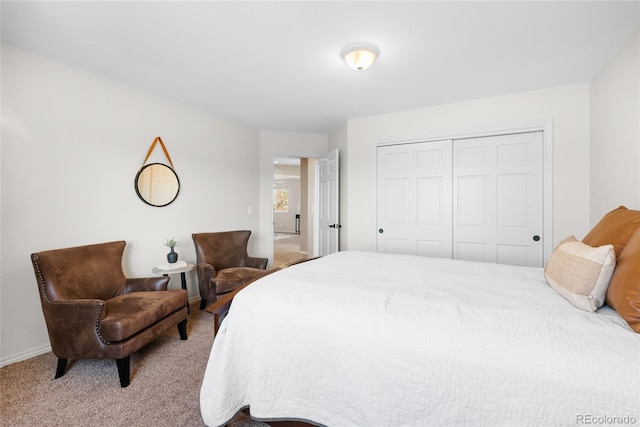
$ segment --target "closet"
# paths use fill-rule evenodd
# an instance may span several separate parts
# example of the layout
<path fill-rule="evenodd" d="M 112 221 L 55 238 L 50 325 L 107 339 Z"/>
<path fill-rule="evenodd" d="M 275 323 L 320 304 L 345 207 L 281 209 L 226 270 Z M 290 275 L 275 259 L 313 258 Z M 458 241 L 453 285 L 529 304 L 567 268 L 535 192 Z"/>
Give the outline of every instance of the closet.
<path fill-rule="evenodd" d="M 377 147 L 377 250 L 381 252 L 398 253 L 540 267 L 544 262 L 543 237 L 543 131 L 526 132 L 422 142 L 381 145 Z"/>

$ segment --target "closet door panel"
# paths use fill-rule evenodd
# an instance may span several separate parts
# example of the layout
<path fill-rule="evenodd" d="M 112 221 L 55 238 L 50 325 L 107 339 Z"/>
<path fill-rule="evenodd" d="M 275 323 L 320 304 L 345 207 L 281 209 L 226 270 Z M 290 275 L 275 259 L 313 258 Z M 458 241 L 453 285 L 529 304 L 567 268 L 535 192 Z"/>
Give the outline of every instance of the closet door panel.
<path fill-rule="evenodd" d="M 377 251 L 451 258 L 452 253 L 451 240 L 451 141 L 441 141 L 382 146 L 377 148 L 377 226 Z"/>
<path fill-rule="evenodd" d="M 455 259 L 467 260 L 468 261 L 487 262 L 487 245 L 483 243 L 479 242 L 468 242 L 458 241 L 454 243 L 454 247 Z"/>
<path fill-rule="evenodd" d="M 527 258 L 528 246 L 508 245 L 497 244 L 497 258 L 496 262 L 500 264 L 521 265 L 522 260 Z"/>
<path fill-rule="evenodd" d="M 409 249 L 410 239 L 385 238 L 383 241 L 384 246 L 380 252 L 390 253 L 395 254 L 408 254 L 410 253 Z"/>
<path fill-rule="evenodd" d="M 497 221 L 500 227 L 526 227 L 528 220 L 527 206 L 528 206 L 527 200 L 529 196 L 528 181 L 528 176 L 525 174 L 516 174 L 506 175 L 502 174 L 497 176 Z"/>
<path fill-rule="evenodd" d="M 384 181 L 384 195 L 386 200 L 385 213 L 386 221 L 388 225 L 399 226 L 407 226 L 409 219 L 409 182 L 407 178 L 390 178 Z"/>
<path fill-rule="evenodd" d="M 451 140 L 416 143 L 415 150 L 415 171 L 416 189 L 415 196 L 416 200 L 415 229 L 415 255 L 452 258 L 452 220 L 451 183 L 452 155 Z"/>
<path fill-rule="evenodd" d="M 379 224 L 385 224 L 383 229 L 381 225 L 377 240 L 378 251 L 401 254 L 408 253 L 410 244 L 409 231 L 410 185 L 410 177 L 407 171 L 411 160 L 409 151 L 390 148 L 385 150 L 378 150 L 378 204 L 377 213 Z"/>
<path fill-rule="evenodd" d="M 457 180 L 457 196 L 456 223 L 458 228 L 465 227 L 470 227 L 469 232 L 472 231 L 472 227 L 483 227 L 487 225 L 487 209 L 488 205 L 487 200 L 487 177 L 482 175 L 476 175 L 472 176 L 459 176 Z"/>
<path fill-rule="evenodd" d="M 476 260 L 480 255 L 480 250 L 470 250 L 471 245 L 485 245 L 482 261 L 518 265 L 543 266 L 543 251 L 541 239 L 535 240 L 533 236 L 541 236 L 542 230 L 542 132 L 526 133 L 462 139 L 453 141 L 454 168 L 453 172 L 454 190 L 454 217 L 453 236 L 454 258 Z"/>

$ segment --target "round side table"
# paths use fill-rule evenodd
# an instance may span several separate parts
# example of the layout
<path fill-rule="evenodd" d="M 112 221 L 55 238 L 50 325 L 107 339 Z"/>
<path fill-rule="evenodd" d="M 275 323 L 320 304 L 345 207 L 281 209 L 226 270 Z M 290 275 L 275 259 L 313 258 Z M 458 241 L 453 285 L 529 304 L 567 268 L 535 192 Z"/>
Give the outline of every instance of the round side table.
<path fill-rule="evenodd" d="M 179 267 L 167 269 L 165 268 L 160 268 L 160 266 L 157 266 L 152 269 L 153 274 L 162 274 L 163 276 L 167 276 L 173 274 L 177 274 L 179 273 L 181 277 L 181 281 L 182 289 L 187 290 L 186 277 L 185 273 L 191 271 L 195 268 L 195 264 L 188 263 Z M 189 315 L 190 313 L 189 304 L 187 301 L 187 307 Z"/>

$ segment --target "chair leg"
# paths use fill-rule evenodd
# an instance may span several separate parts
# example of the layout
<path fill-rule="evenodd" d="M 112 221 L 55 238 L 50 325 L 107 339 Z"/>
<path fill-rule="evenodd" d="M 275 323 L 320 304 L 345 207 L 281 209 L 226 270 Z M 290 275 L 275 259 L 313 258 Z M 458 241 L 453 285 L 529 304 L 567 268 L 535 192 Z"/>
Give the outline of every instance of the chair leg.
<path fill-rule="evenodd" d="M 120 382 L 122 388 L 127 387 L 130 383 L 130 356 L 120 359 L 116 359 L 116 361 Z"/>
<path fill-rule="evenodd" d="M 55 379 L 62 377 L 64 375 L 68 360 L 69 359 L 58 358 L 57 367 L 55 377 Z"/>
<path fill-rule="evenodd" d="M 186 319 L 178 323 L 178 329 L 180 336 L 181 340 L 187 340 L 187 331 L 186 327 L 187 323 L 187 320 Z"/>
<path fill-rule="evenodd" d="M 200 306 L 200 310 L 202 310 L 206 308 L 206 305 L 207 301 L 203 298 L 201 298 Z"/>

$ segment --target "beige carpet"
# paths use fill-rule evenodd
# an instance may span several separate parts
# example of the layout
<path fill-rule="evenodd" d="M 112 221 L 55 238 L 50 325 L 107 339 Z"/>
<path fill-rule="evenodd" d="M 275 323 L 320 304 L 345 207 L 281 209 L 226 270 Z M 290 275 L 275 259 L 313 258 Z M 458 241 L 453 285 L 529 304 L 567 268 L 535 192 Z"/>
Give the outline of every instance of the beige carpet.
<path fill-rule="evenodd" d="M 300 253 L 300 235 L 296 234 L 287 234 L 277 233 L 274 237 L 274 266 L 278 266 L 295 261 L 307 258 L 307 253 Z"/>
<path fill-rule="evenodd" d="M 198 304 L 192 303 L 187 329 L 189 337 L 187 341 L 181 341 L 176 327 L 172 328 L 148 346 L 133 354 L 131 359 L 131 384 L 126 388 L 120 387 L 115 360 L 70 360 L 65 376 L 54 380 L 57 359 L 51 352 L 0 368 L 0 426 L 88 426 L 123 427 L 204 426 L 199 409 L 199 394 L 203 376 L 213 340 L 213 319 L 211 314 L 198 309 Z M 241 412 L 229 423 L 229 427 L 244 427 L 267 426 L 252 419 Z"/>

